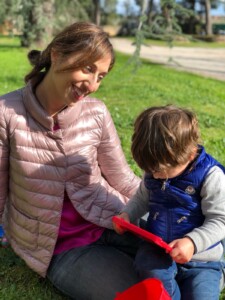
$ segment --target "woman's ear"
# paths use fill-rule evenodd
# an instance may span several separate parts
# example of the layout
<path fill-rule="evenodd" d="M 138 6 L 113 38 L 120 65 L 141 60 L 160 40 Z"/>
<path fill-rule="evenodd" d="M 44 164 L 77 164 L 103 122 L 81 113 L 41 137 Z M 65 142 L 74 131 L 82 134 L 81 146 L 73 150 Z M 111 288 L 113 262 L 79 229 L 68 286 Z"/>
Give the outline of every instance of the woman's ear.
<path fill-rule="evenodd" d="M 56 62 L 58 58 L 58 54 L 53 48 L 51 51 L 51 63 L 53 66 Z"/>

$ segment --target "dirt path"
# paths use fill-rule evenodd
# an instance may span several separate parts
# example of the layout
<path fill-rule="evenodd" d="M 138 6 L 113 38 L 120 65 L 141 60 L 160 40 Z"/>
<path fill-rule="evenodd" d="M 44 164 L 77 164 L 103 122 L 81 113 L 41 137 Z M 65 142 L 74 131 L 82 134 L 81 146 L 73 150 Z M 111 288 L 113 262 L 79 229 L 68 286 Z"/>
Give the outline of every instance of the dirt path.
<path fill-rule="evenodd" d="M 168 48 L 170 47 L 150 46 L 141 46 L 141 57 L 148 59 L 154 62 L 161 63 L 166 65 L 180 70 L 184 70 L 189 72 L 199 74 L 206 77 L 209 77 L 225 81 L 225 48 L 213 49 L 200 48 L 178 47 Z M 135 47 L 132 42 L 124 38 L 111 38 L 111 41 L 115 49 L 121 52 L 129 54 L 134 54 Z"/>

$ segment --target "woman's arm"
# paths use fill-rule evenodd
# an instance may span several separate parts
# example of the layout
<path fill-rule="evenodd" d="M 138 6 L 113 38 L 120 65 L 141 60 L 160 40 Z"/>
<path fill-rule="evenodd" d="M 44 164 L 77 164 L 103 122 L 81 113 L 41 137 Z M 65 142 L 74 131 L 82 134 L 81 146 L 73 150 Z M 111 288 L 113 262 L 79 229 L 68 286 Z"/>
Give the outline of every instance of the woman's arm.
<path fill-rule="evenodd" d="M 111 186 L 120 193 L 127 198 L 130 198 L 136 191 L 138 187 L 141 179 L 137 177 L 130 168 L 125 158 L 118 135 L 109 111 L 105 107 L 105 112 L 104 116 L 101 141 L 100 145 L 98 149 L 98 160 L 101 171 L 103 176 Z"/>
<path fill-rule="evenodd" d="M 7 127 L 5 119 L 5 110 L 3 110 L 4 106 L 3 100 L 0 100 L 1 105 L 0 106 L 0 224 L 2 224 L 2 217 L 6 199 L 8 194 L 8 189 L 9 159 L 9 144 Z"/>

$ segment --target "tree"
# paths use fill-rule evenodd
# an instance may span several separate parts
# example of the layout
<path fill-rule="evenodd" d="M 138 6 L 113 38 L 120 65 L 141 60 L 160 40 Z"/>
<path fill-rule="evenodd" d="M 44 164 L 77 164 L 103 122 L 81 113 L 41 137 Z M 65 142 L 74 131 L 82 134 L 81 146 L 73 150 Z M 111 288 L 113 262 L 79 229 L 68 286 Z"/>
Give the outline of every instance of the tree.
<path fill-rule="evenodd" d="M 174 0 L 161 0 L 160 3 L 160 13 L 157 14 L 151 24 L 146 29 L 147 32 L 148 30 L 148 35 L 151 37 L 160 39 L 168 41 L 171 44 L 176 37 L 182 35 L 182 29 L 180 24 L 180 20 L 189 17 L 193 14 L 193 11 L 183 7 Z M 178 18 L 179 15 L 179 20 Z"/>
<path fill-rule="evenodd" d="M 55 4 L 54 6 L 55 8 L 53 26 L 53 32 L 54 34 L 58 32 L 63 28 L 68 25 L 79 20 L 85 21 L 90 20 L 89 9 L 91 10 L 92 8 L 92 0 L 83 0 L 82 2 L 77 0 L 54 0 Z"/>
<path fill-rule="evenodd" d="M 212 29 L 211 12 L 211 8 L 216 8 L 221 1 L 222 0 L 190 0 L 186 1 L 181 1 L 182 5 L 185 7 L 190 8 L 193 10 L 195 10 L 196 14 L 200 15 L 203 23 L 206 35 L 212 35 Z M 189 22 L 190 26 L 194 27 L 193 26 L 196 19 L 192 18 L 191 22 Z M 196 7 L 200 7 L 201 8 L 197 10 Z M 193 34 L 193 27 L 191 31 Z"/>
<path fill-rule="evenodd" d="M 15 26 L 19 29 L 21 29 L 16 26 L 18 22 L 17 21 L 16 15 L 18 10 L 18 0 L 5 0 L 4 2 L 3 0 L 0 6 L 0 24 L 4 24 L 8 23 L 13 30 L 14 25 Z"/>
<path fill-rule="evenodd" d="M 94 10 L 93 18 L 93 22 L 98 25 L 100 25 L 101 19 L 101 13 L 100 4 L 100 0 L 93 0 Z"/>
<path fill-rule="evenodd" d="M 36 43 L 36 44 L 41 47 L 47 34 L 51 35 L 52 31 L 52 26 L 53 26 L 52 22 L 54 9 L 54 0 L 20 0 L 20 8 L 18 12 L 22 17 L 23 22 L 21 40 L 21 45 L 24 47 L 30 47 L 32 43 Z"/>
<path fill-rule="evenodd" d="M 118 24 L 119 16 L 116 11 L 117 0 L 102 0 L 101 3 L 101 25 L 116 25 Z"/>
<path fill-rule="evenodd" d="M 149 26 L 151 24 L 153 16 L 153 10 L 157 11 L 156 10 L 156 8 L 158 4 L 156 4 L 155 5 L 154 0 L 135 0 L 136 4 L 141 7 L 142 14 L 141 12 L 142 16 L 143 15 L 143 11 L 146 14 L 147 18 L 146 22 Z M 144 11 L 143 10 L 144 7 Z"/>
<path fill-rule="evenodd" d="M 150 0 L 148 4 L 147 15 L 147 23 L 149 26 L 152 22 L 153 13 L 154 5 L 154 1 L 152 0 Z"/>
<path fill-rule="evenodd" d="M 113 17 L 112 16 L 116 19 L 115 12 L 116 14 L 116 8 L 117 0 L 94 0 L 90 1 L 86 0 L 81 2 L 83 7 L 86 11 L 91 21 L 98 25 L 102 25 L 102 23 L 106 24 L 109 17 L 109 16 Z"/>
<path fill-rule="evenodd" d="M 204 1 L 205 11 L 205 22 L 206 26 L 205 24 L 206 34 L 208 35 L 212 35 L 212 30 L 211 15 L 211 2 L 210 0 L 206 0 Z"/>
<path fill-rule="evenodd" d="M 0 21 L 3 25 L 6 21 L 8 22 L 21 33 L 20 38 L 21 42 L 21 46 L 28 47 L 33 43 L 35 43 L 41 46 L 44 40 L 44 37 L 52 34 L 53 19 L 54 9 L 54 0 L 5 0 L 0 8 Z"/>
<path fill-rule="evenodd" d="M 197 14 L 196 11 L 195 7 L 196 7 L 197 0 L 184 0 L 179 3 L 183 6 L 183 7 L 190 10 L 194 12 L 194 13 L 184 20 L 179 20 L 180 23 L 182 28 L 183 32 L 187 34 L 193 34 L 200 33 L 196 31 L 199 31 L 201 27 L 201 23 L 200 19 Z"/>
<path fill-rule="evenodd" d="M 174 40 L 177 36 L 182 35 L 182 30 L 180 26 L 176 17 L 176 13 L 178 13 L 184 18 L 193 13 L 193 12 L 189 10 L 184 8 L 174 0 L 161 0 L 160 3 L 161 8 L 160 12 L 154 19 L 150 25 L 146 24 L 147 17 L 146 12 L 147 0 L 141 0 L 141 9 L 142 15 L 141 13 L 139 25 L 136 32 L 135 40 L 136 48 L 132 58 L 128 61 L 134 63 L 134 72 L 140 64 L 140 57 L 141 45 L 144 44 L 144 39 L 147 37 L 151 37 L 159 39 L 166 40 L 171 48 Z"/>

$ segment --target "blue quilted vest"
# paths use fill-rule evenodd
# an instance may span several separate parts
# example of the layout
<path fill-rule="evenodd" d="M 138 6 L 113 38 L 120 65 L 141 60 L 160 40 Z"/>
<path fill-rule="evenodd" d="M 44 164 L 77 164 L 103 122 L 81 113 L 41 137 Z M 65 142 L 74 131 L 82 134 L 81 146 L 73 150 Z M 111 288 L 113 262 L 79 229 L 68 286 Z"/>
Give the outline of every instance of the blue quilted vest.
<path fill-rule="evenodd" d="M 144 180 L 145 185 L 149 192 L 149 215 L 147 220 L 146 229 L 154 234 L 159 236 L 168 243 L 176 239 L 181 238 L 193 229 L 202 225 L 204 221 L 204 217 L 201 210 L 201 199 L 200 192 L 205 178 L 209 170 L 214 166 L 218 166 L 225 172 L 225 168 L 211 156 L 205 152 L 204 147 L 199 146 L 200 153 L 196 160 L 180 175 L 174 178 L 168 179 L 167 181 L 159 179 L 154 179 L 151 174 L 146 174 Z"/>

